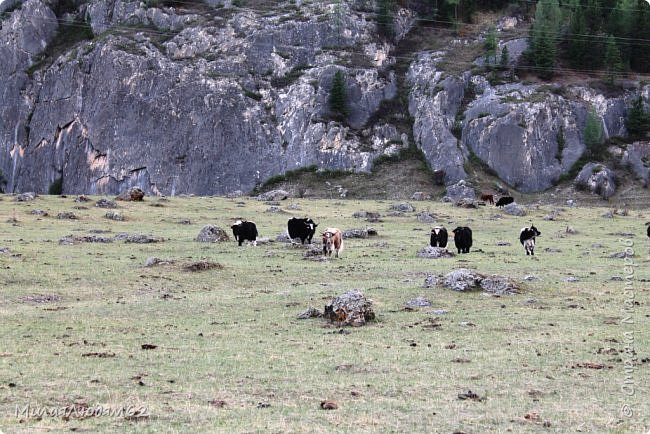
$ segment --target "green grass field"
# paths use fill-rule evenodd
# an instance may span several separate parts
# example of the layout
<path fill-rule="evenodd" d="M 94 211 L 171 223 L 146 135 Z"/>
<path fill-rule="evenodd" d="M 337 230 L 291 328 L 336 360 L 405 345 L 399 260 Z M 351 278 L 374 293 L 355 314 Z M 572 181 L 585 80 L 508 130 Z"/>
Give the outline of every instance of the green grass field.
<path fill-rule="evenodd" d="M 71 197 L 41 196 L 30 202 L 17 202 L 9 195 L 0 196 L 0 409 L 0 431 L 5 433 L 58 431 L 115 432 L 394 432 L 398 433 L 575 432 L 646 433 L 650 426 L 648 294 L 650 290 L 649 247 L 644 225 L 650 213 L 633 209 L 628 216 L 601 217 L 606 208 L 564 208 L 554 222 L 542 219 L 554 208 L 549 205 L 529 208 L 527 217 L 511 217 L 491 206 L 469 211 L 438 202 L 411 202 L 418 211 L 401 216 L 389 216 L 390 201 L 324 200 L 291 199 L 281 202 L 282 210 L 295 203 L 301 210 L 267 213 L 268 205 L 250 198 L 172 198 L 163 202 L 151 197 L 140 203 L 119 203 L 125 222 L 109 221 L 94 203 L 76 204 Z M 331 226 L 347 229 L 374 226 L 380 235 L 365 239 L 348 239 L 341 258 L 321 262 L 303 260 L 303 249 L 278 242 L 238 247 L 234 240 L 210 245 L 193 241 L 203 225 L 212 224 L 228 229 L 234 218 L 255 220 L 261 236 L 273 240 L 285 230 L 288 217 L 312 216 L 323 228 Z M 521 294 L 498 297 L 422 287 L 427 274 L 441 275 L 460 267 L 512 277 L 522 286 Z M 295 316 L 310 306 L 322 309 L 327 300 L 355 288 L 373 300 L 377 319 L 365 327 L 342 329 L 321 319 L 298 320 Z M 471 254 L 436 260 L 418 258 L 415 253 L 427 244 L 431 225 L 417 221 L 416 213 L 428 209 L 448 228 L 469 224 L 475 233 Z M 64 235 L 88 235 L 99 229 L 106 238 L 122 232 L 163 237 L 165 241 L 151 244 L 109 243 L 58 244 Z M 518 239 L 519 229 L 533 221 L 541 232 L 534 258 L 526 257 Z M 380 212 L 384 221 L 372 224 L 351 216 L 361 210 Z M 192 273 L 183 267 L 198 261 L 221 263 L 222 267 Z M 406 301 L 419 296 L 429 299 L 433 306 L 414 310 L 403 309 Z M 118 413 L 90 417 L 83 409 L 100 407 Z M 74 211 L 79 220 L 58 220 L 56 214 L 63 211 Z M 149 256 L 174 262 L 145 268 Z M 335 400 L 338 410 L 321 410 L 321 400 Z M 631 244 L 627 259 L 609 256 L 622 251 Z M 119 409 L 146 410 L 140 414 L 119 414 Z M 29 213 L 36 208 L 48 211 L 46 218 Z M 477 399 L 459 399 L 473 391 Z M 499 240 L 509 241 L 511 246 L 497 246 Z M 48 414 L 68 408 L 70 414 Z"/>

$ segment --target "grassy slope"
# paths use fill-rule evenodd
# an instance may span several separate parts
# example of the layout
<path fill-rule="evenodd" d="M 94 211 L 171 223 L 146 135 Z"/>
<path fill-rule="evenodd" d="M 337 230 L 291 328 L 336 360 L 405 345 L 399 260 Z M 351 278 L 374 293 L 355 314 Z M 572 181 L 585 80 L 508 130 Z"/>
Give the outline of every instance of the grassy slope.
<path fill-rule="evenodd" d="M 321 263 L 302 260 L 302 250 L 277 243 L 238 248 L 235 242 L 207 246 L 192 240 L 207 222 L 227 227 L 233 217 L 255 219 L 262 235 L 273 239 L 283 231 L 289 214 L 264 213 L 268 205 L 249 199 L 173 198 L 162 207 L 149 206 L 157 200 L 121 205 L 128 222 L 110 222 L 97 207 L 74 211 L 72 198 L 42 197 L 31 203 L 15 203 L 6 195 L 0 203 L 1 245 L 12 252 L 0 255 L 0 337 L 0 429 L 6 432 L 71 429 L 183 432 L 190 426 L 201 432 L 387 432 L 450 432 L 456 430 L 475 432 L 537 432 L 549 421 L 548 431 L 638 432 L 649 424 L 648 363 L 637 364 L 634 376 L 636 395 L 627 398 L 619 389 L 624 377 L 622 354 L 604 354 L 602 348 L 624 349 L 623 331 L 633 330 L 638 359 L 648 358 L 650 334 L 644 325 L 648 272 L 648 242 L 643 233 L 647 212 L 605 220 L 602 208 L 566 209 L 558 221 L 541 221 L 551 207 L 543 207 L 522 218 L 491 219 L 495 209 L 463 210 L 435 202 L 417 202 L 415 206 L 435 212 L 447 227 L 468 223 L 475 231 L 475 252 L 451 259 L 426 261 L 414 255 L 426 242 L 429 225 L 418 222 L 414 215 L 386 218 L 376 225 L 380 237 L 347 241 L 342 259 Z M 525 283 L 524 294 L 499 298 L 421 287 L 427 273 L 445 273 L 460 266 L 522 279 L 529 274 L 541 279 Z M 332 297 L 355 287 L 373 299 L 379 319 L 374 324 L 342 334 L 319 319 L 299 321 L 294 316 L 311 305 L 320 308 Z M 107 417 L 67 421 L 49 417 L 20 421 L 15 416 L 16 406 L 37 405 L 60 407 L 76 402 L 117 407 L 130 404 L 147 406 L 151 417 L 139 422 Z M 377 211 L 386 216 L 390 201 L 291 200 L 303 208 L 294 215 L 310 215 L 323 226 L 362 227 L 366 223 L 350 217 L 357 210 Z M 621 325 L 624 283 L 609 278 L 624 275 L 623 260 L 607 257 L 622 249 L 619 232 L 633 233 L 636 268 L 634 291 L 637 301 L 634 325 Z M 67 234 L 86 234 L 92 229 L 155 234 L 168 240 L 151 245 L 110 244 L 58 245 L 58 239 Z M 527 258 L 516 241 L 519 228 L 533 218 L 542 233 L 535 259 Z M 197 273 L 181 271 L 182 264 L 203 259 L 220 262 L 225 268 Z M 420 295 L 432 300 L 433 307 L 411 312 L 402 310 L 403 302 Z M 144 260 L 151 256 L 178 261 L 175 265 L 144 268 Z M 58 303 L 35 303 L 24 298 L 36 294 L 60 295 Z M 71 209 L 81 217 L 79 221 L 61 221 L 50 216 Z M 486 399 L 480 402 L 458 400 L 457 395 L 470 389 Z M 337 411 L 319 410 L 321 399 L 334 399 L 340 405 Z M 630 420 L 619 416 L 621 404 L 630 403 L 636 413 Z M 599 370 L 571 367 L 584 362 L 604 363 L 609 368 Z M 35 208 L 47 209 L 51 215 L 40 220 L 27 212 Z M 110 358 L 82 357 L 91 352 L 116 353 Z M 227 401 L 223 409 L 208 404 L 214 398 Z M 441 328 L 427 328 L 430 319 L 438 317 Z M 576 235 L 564 234 L 567 224 L 578 230 Z M 512 246 L 496 247 L 496 240 L 509 240 Z M 158 345 L 153 351 L 140 349 L 146 343 Z M 561 249 L 560 253 L 543 252 L 546 246 Z M 539 414 L 539 420 L 525 420 L 525 414 Z M 444 316 L 432 314 L 433 309 L 449 310 Z M 19 224 L 4 223 L 15 213 Z M 270 408 L 257 408 L 258 402 L 269 402 Z M 581 281 L 565 282 L 571 274 Z M 190 226 L 176 223 L 190 218 Z"/>

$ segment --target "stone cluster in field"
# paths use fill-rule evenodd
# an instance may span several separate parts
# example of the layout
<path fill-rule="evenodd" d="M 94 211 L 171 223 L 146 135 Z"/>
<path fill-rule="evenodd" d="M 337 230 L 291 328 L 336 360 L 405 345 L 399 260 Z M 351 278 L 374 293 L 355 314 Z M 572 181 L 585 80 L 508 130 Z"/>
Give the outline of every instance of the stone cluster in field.
<path fill-rule="evenodd" d="M 509 277 L 497 275 L 485 275 L 474 270 L 463 268 L 459 268 L 448 273 L 441 278 L 435 275 L 430 275 L 426 277 L 423 286 L 425 288 L 433 288 L 441 285 L 446 288 L 461 292 L 479 289 L 487 293 L 495 295 L 507 295 L 519 293 L 520 287 Z"/>
<path fill-rule="evenodd" d="M 210 224 L 203 227 L 195 239 L 195 241 L 200 242 L 213 242 L 211 243 L 228 241 L 230 238 L 224 229 Z"/>
<path fill-rule="evenodd" d="M 360 326 L 365 325 L 367 321 L 371 321 L 376 317 L 372 307 L 372 301 L 368 299 L 360 292 L 356 290 L 351 290 L 333 299 L 325 305 L 324 313 L 324 317 L 334 323 L 342 325 Z"/>
<path fill-rule="evenodd" d="M 456 255 L 452 252 L 448 251 L 446 248 L 427 246 L 419 250 L 416 254 L 418 257 L 435 259 L 442 258 L 450 258 Z"/>

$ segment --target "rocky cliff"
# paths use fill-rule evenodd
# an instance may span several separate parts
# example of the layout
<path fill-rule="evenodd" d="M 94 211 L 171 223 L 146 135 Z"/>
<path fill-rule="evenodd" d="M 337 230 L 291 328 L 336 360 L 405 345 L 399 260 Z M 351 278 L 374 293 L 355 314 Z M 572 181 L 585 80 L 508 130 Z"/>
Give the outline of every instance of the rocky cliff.
<path fill-rule="evenodd" d="M 397 75 L 395 47 L 415 24 L 415 13 L 405 9 L 398 11 L 392 39 L 378 38 L 373 5 L 358 1 L 334 3 L 278 2 L 267 11 L 235 7 L 229 2 L 137 2 L 102 0 L 72 3 L 60 0 L 28 0 L 2 16 L 0 35 L 0 165 L 7 191 L 46 191 L 59 179 L 65 193 L 110 194 L 136 185 L 153 194 L 221 194 L 236 190 L 248 190 L 272 176 L 312 164 L 327 169 L 369 171 L 375 158 L 413 145 L 421 148 L 432 169 L 443 172 L 446 184 L 466 178 L 465 163 L 472 154 L 484 161 L 505 181 L 523 192 L 547 189 L 579 159 L 585 149 L 583 133 L 587 107 L 594 106 L 608 136 L 625 135 L 624 118 L 630 100 L 640 93 L 650 99 L 650 86 L 636 87 L 614 98 L 607 98 L 591 88 L 576 86 L 554 91 L 554 87 L 513 83 L 492 86 L 480 70 L 452 74 L 439 65 L 455 53 L 453 44 L 447 50 L 415 52 L 404 78 Z M 335 72 L 344 71 L 349 115 L 343 119 L 330 111 L 328 101 Z M 392 119 L 412 119 L 412 123 L 391 122 L 391 116 L 378 116 L 400 92 L 408 94 L 408 113 L 392 113 Z M 525 40 L 511 41 L 513 54 Z"/>

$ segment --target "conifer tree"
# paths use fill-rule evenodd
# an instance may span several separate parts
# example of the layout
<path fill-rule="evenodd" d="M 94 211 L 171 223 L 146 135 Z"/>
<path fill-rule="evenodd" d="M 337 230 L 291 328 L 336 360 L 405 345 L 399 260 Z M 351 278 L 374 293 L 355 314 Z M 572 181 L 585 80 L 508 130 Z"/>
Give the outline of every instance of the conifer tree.
<path fill-rule="evenodd" d="M 621 58 L 621 54 L 614 38 L 612 35 L 609 35 L 607 39 L 606 45 L 605 56 L 604 62 L 607 73 L 608 83 L 613 84 L 616 74 L 623 70 L 623 66 Z"/>
<path fill-rule="evenodd" d="M 540 0 L 537 5 L 535 15 L 535 22 L 530 31 L 530 41 L 529 56 L 537 70 L 539 76 L 547 79 L 552 77 L 557 54 L 555 39 L 559 29 L 561 17 L 558 0 Z"/>
<path fill-rule="evenodd" d="M 629 133 L 634 136 L 642 136 L 650 132 L 650 111 L 645 110 L 643 100 L 640 95 L 633 103 L 632 107 L 629 110 L 626 119 L 626 127 Z"/>
<path fill-rule="evenodd" d="M 392 13 L 393 5 L 392 0 L 378 0 L 378 16 L 377 20 L 378 32 L 383 36 L 387 38 L 391 38 L 393 33 L 392 27 L 393 25 L 393 20 Z"/>
<path fill-rule="evenodd" d="M 484 47 L 486 51 L 485 56 L 485 62 L 488 66 L 491 63 L 496 65 L 497 59 L 497 44 L 496 31 L 494 27 L 495 26 L 491 26 L 489 30 L 485 40 Z"/>
<path fill-rule="evenodd" d="M 574 1 L 571 6 L 573 9 L 569 22 L 568 51 L 569 60 L 572 66 L 576 68 L 585 68 L 585 56 L 588 50 L 589 41 L 587 35 L 587 29 L 584 15 L 584 11 L 578 0 Z"/>
<path fill-rule="evenodd" d="M 647 40 L 650 40 L 650 7 L 645 0 L 637 0 L 634 13 L 635 18 L 633 27 L 630 33 L 635 39 L 632 43 L 630 57 L 631 68 L 638 72 L 650 73 L 650 51 Z"/>
<path fill-rule="evenodd" d="M 337 115 L 344 118 L 348 115 L 346 83 L 344 73 L 340 70 L 335 73 L 329 99 L 330 109 Z"/>
<path fill-rule="evenodd" d="M 510 62 L 509 53 L 508 47 L 504 45 L 503 49 L 502 49 L 499 63 L 501 68 L 503 69 L 507 69 L 509 65 Z"/>
<path fill-rule="evenodd" d="M 602 151 L 602 146 L 604 142 L 604 136 L 601 119 L 600 118 L 592 106 L 588 111 L 584 131 L 584 142 L 592 158 L 599 158 Z"/>

